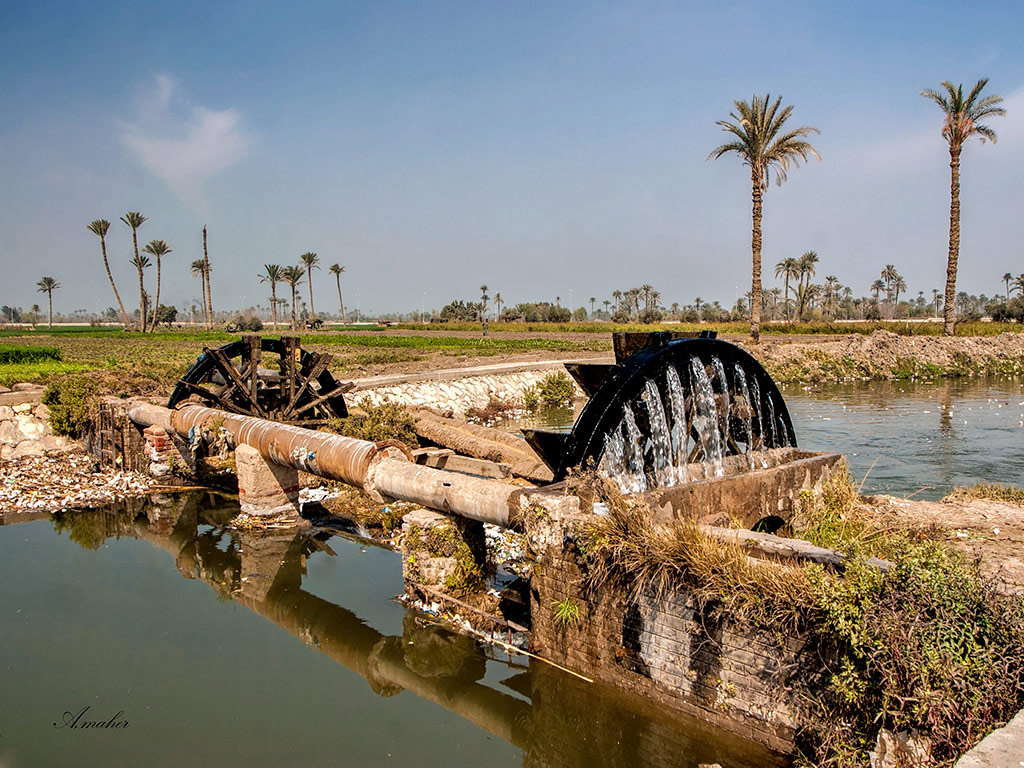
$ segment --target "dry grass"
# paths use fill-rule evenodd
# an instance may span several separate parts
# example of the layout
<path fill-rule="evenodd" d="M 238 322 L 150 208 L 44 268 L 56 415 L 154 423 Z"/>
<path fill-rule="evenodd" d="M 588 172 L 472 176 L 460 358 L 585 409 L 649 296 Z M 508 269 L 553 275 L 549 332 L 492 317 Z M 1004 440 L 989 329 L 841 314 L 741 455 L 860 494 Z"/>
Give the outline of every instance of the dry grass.
<path fill-rule="evenodd" d="M 1018 488 L 1013 485 L 1005 485 L 981 482 L 973 486 L 961 487 L 956 487 L 944 500 L 956 501 L 985 500 L 1024 505 L 1024 488 Z"/>

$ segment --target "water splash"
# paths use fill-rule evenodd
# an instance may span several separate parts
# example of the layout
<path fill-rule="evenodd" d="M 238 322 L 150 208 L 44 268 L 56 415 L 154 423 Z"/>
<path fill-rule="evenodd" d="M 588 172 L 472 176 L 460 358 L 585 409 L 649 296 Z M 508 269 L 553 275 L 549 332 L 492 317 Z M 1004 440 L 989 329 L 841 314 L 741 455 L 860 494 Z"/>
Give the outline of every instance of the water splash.
<path fill-rule="evenodd" d="M 644 469 L 643 453 L 640 444 L 643 437 L 637 426 L 633 411 L 629 404 L 625 404 L 623 408 L 624 414 L 623 420 L 624 430 L 624 455 L 628 470 L 628 483 L 632 486 L 630 490 L 635 493 L 647 490 L 648 485 Z"/>
<path fill-rule="evenodd" d="M 699 434 L 705 461 L 710 463 L 717 478 L 724 475 L 723 455 L 721 435 L 719 429 L 719 419 L 712 386 L 703 362 L 698 356 L 690 359 L 692 390 L 695 406 L 694 426 Z"/>
<path fill-rule="evenodd" d="M 671 447 L 674 460 L 673 484 L 687 482 L 689 476 L 687 467 L 688 453 L 688 434 L 686 413 L 685 396 L 678 372 L 674 366 L 670 365 L 666 370 L 667 389 L 671 419 Z"/>
<path fill-rule="evenodd" d="M 755 468 L 753 437 L 753 420 L 755 408 L 752 401 L 745 373 L 740 364 L 734 364 L 734 376 L 743 399 L 743 410 L 741 420 L 744 426 L 746 441 L 746 453 L 750 470 Z M 762 457 L 762 466 L 767 464 Z"/>
<path fill-rule="evenodd" d="M 664 487 L 672 484 L 674 480 L 674 468 L 672 448 L 672 439 L 662 400 L 661 394 L 654 382 L 648 378 L 645 382 L 642 397 L 647 407 L 651 436 L 654 480 L 657 486 Z"/>
<path fill-rule="evenodd" d="M 719 357 L 713 356 L 711 360 L 712 367 L 715 371 L 721 390 L 717 404 L 718 408 L 719 428 L 722 435 L 724 449 L 728 451 L 728 443 L 730 436 L 730 418 L 732 410 L 732 405 L 729 384 L 723 363 Z"/>

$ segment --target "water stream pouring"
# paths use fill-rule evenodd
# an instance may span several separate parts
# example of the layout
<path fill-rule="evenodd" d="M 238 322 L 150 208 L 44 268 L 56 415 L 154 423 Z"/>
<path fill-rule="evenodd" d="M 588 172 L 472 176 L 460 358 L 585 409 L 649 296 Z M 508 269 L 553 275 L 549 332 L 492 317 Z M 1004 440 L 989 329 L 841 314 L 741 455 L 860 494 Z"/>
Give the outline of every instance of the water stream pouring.
<path fill-rule="evenodd" d="M 525 429 L 526 436 L 561 481 L 572 468 L 594 466 L 603 475 L 616 479 L 624 493 L 682 484 L 692 480 L 723 476 L 726 457 L 745 455 L 748 469 L 767 465 L 758 453 L 767 449 L 796 446 L 791 419 L 777 386 L 759 363 L 741 348 L 715 338 L 715 332 L 704 332 L 697 336 L 671 332 L 615 334 L 616 366 L 578 364 L 565 366 L 591 398 L 568 435 Z"/>

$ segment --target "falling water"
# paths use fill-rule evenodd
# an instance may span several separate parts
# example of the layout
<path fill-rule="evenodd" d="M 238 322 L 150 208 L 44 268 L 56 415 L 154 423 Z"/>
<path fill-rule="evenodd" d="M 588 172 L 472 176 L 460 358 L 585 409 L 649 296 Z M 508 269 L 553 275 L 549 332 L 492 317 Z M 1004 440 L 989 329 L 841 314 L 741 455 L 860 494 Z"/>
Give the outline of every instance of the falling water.
<path fill-rule="evenodd" d="M 654 479 L 657 486 L 663 487 L 673 484 L 675 474 L 674 469 L 672 447 L 672 439 L 660 392 L 654 382 L 649 378 L 645 380 L 644 391 L 642 396 L 647 406 L 651 434 L 653 461 Z"/>
<path fill-rule="evenodd" d="M 624 477 L 626 483 L 632 486 L 629 490 L 633 492 L 646 491 L 648 486 L 644 470 L 644 463 L 643 454 L 640 444 L 642 437 L 636 423 L 633 411 L 628 403 L 623 406 L 624 416 L 623 420 L 625 441 L 624 455 L 628 471 L 628 476 Z M 622 486 L 623 480 L 619 480 Z"/>
<path fill-rule="evenodd" d="M 718 413 L 720 428 L 724 443 L 723 448 L 728 450 L 728 440 L 730 436 L 730 418 L 732 405 L 731 401 L 729 384 L 726 375 L 724 366 L 720 358 L 713 356 L 711 360 L 711 365 L 715 370 L 721 389 L 721 400 L 718 404 Z"/>
<path fill-rule="evenodd" d="M 753 438 L 753 415 L 755 408 L 752 401 L 745 373 L 739 364 L 734 364 L 735 377 L 744 401 L 743 415 L 742 420 L 744 426 L 746 439 L 746 452 L 750 468 L 755 469 Z M 762 464 L 766 463 L 762 457 Z"/>
<path fill-rule="evenodd" d="M 776 426 L 776 414 L 773 400 L 769 394 L 766 398 L 768 406 L 768 415 L 767 426 L 769 431 L 766 435 L 765 428 L 765 424 L 761 417 L 761 407 L 758 408 L 759 424 L 762 430 L 762 448 L 774 447 L 777 443 Z M 754 395 L 759 405 L 761 404 L 762 400 L 759 383 L 756 375 L 753 379 Z"/>
<path fill-rule="evenodd" d="M 702 361 L 697 357 L 691 357 L 691 372 L 692 390 L 695 403 L 695 412 L 694 425 L 699 433 L 705 460 L 713 465 L 715 476 L 720 477 L 724 474 L 722 443 L 718 425 L 718 414 L 711 383 Z"/>
<path fill-rule="evenodd" d="M 674 460 L 674 472 L 673 483 L 685 483 L 688 479 L 687 464 L 688 454 L 687 449 L 688 435 L 684 393 L 679 375 L 675 367 L 671 365 L 666 370 L 668 397 L 671 416 L 671 447 Z"/>
<path fill-rule="evenodd" d="M 622 431 L 621 423 L 608 432 L 605 438 L 604 449 L 599 468 L 602 474 L 609 477 L 622 478 L 626 473 L 627 469 L 624 454 L 625 446 Z"/>

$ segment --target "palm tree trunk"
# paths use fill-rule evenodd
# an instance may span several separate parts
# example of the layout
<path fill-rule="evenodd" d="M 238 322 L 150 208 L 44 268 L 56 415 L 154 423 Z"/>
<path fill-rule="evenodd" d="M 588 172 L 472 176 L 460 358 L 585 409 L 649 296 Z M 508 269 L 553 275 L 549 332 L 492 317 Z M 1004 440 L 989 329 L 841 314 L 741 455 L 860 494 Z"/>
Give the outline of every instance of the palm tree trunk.
<path fill-rule="evenodd" d="M 960 147 L 950 146 L 950 164 L 951 172 L 950 195 L 951 199 L 950 211 L 949 243 L 945 294 L 944 317 L 944 335 L 953 337 L 955 328 L 955 303 L 957 270 L 960 234 L 959 167 Z"/>
<path fill-rule="evenodd" d="M 762 199 L 761 174 L 752 171 L 753 188 L 752 193 L 752 295 L 750 324 L 751 330 L 751 341 L 754 345 L 759 343 L 760 328 L 760 310 L 762 289 L 761 278 L 761 260 L 762 238 L 761 224 L 762 214 Z"/>
<path fill-rule="evenodd" d="M 291 309 L 291 330 L 295 331 L 297 327 L 296 304 L 296 285 L 292 284 L 291 289 L 292 296 Z"/>
<path fill-rule="evenodd" d="M 313 299 L 312 280 L 312 264 L 307 273 L 308 279 L 310 302 L 310 320 L 315 319 L 316 316 L 314 303 Z"/>
<path fill-rule="evenodd" d="M 152 332 L 156 330 L 158 319 L 158 313 L 161 284 L 161 259 L 159 255 L 157 257 L 157 279 L 156 290 L 152 315 L 152 321 L 150 331 Z"/>
<path fill-rule="evenodd" d="M 214 323 L 214 313 L 212 303 L 212 296 L 210 280 L 210 266 L 207 245 L 207 229 L 204 224 L 203 231 L 204 272 L 204 277 L 207 299 L 209 307 L 209 311 L 208 328 L 212 330 Z"/>
<path fill-rule="evenodd" d="M 273 325 L 275 332 L 278 326 L 277 311 L 276 284 L 271 280 L 272 296 L 272 305 Z"/>
<path fill-rule="evenodd" d="M 787 318 L 791 324 L 792 321 L 791 310 L 788 300 L 789 280 L 790 275 L 788 269 L 785 274 L 785 288 L 784 305 L 786 309 Z"/>
<path fill-rule="evenodd" d="M 127 314 L 110 270 L 105 245 L 105 238 L 101 236 L 101 249 L 105 268 L 119 307 L 124 327 L 128 328 L 129 322 Z"/>
<path fill-rule="evenodd" d="M 340 286 L 340 273 L 336 275 L 336 279 L 337 287 L 339 298 L 339 305 L 341 318 L 343 325 L 345 322 L 345 316 L 343 303 L 342 296 L 342 292 Z"/>
<path fill-rule="evenodd" d="M 48 295 L 49 303 L 48 326 L 49 329 L 52 329 L 52 289 L 47 291 Z"/>
<path fill-rule="evenodd" d="M 147 326 L 147 322 L 145 300 L 145 293 L 143 281 L 143 273 L 141 268 L 138 268 L 139 274 L 140 304 L 140 321 L 141 331 L 145 333 Z M 139 262 L 139 254 L 137 242 L 137 231 L 133 227 L 133 246 L 136 262 Z"/>

